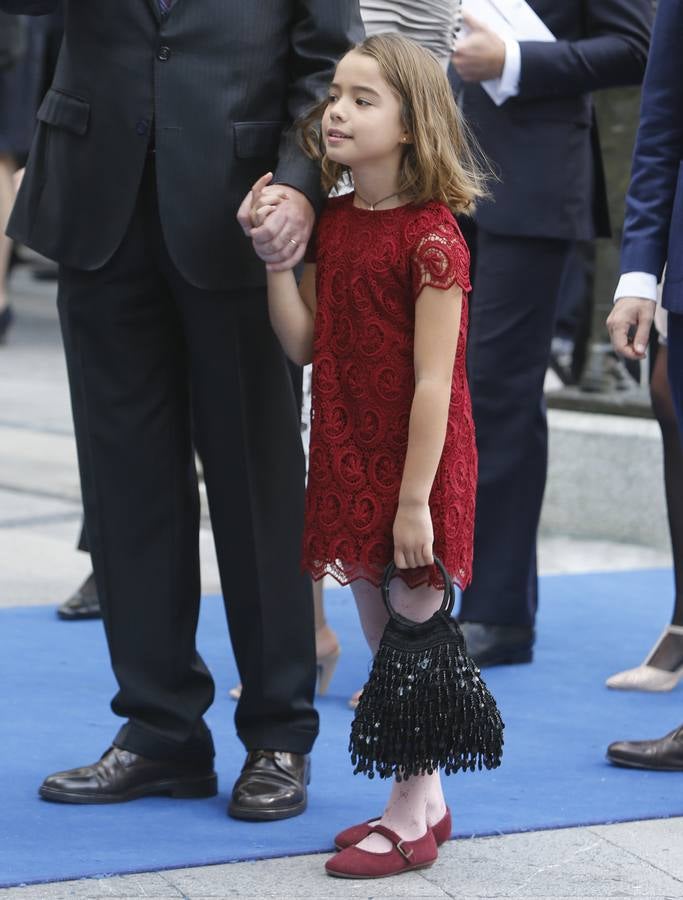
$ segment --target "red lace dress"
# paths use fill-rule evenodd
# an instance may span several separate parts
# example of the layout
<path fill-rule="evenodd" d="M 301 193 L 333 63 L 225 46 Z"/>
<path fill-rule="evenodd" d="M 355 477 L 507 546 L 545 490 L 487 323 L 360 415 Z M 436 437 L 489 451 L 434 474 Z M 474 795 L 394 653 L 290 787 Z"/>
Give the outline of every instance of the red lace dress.
<path fill-rule="evenodd" d="M 477 469 L 475 437 L 465 363 L 468 316 L 466 298 L 469 288 L 469 250 L 449 209 L 439 202 L 372 212 L 354 207 L 352 193 L 329 200 L 322 214 L 307 259 L 316 262 L 317 306 L 314 338 L 310 449 L 302 566 L 317 580 L 328 572 L 343 585 L 361 577 L 379 586 L 384 568 L 393 557 L 392 533 L 407 446 L 409 418 L 414 392 L 413 344 L 416 300 L 425 284 L 445 290 L 457 282 L 464 295 L 445 442 L 429 500 L 435 538 L 434 549 L 461 588 L 470 582 Z M 441 587 L 439 572 L 434 567 L 403 572 L 411 586 L 426 582 Z"/>

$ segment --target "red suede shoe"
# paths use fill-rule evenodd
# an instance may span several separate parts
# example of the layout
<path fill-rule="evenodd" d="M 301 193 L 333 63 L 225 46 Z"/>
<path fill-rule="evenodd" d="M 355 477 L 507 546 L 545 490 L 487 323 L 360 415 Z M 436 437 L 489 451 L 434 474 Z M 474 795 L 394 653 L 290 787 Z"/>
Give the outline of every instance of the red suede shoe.
<path fill-rule="evenodd" d="M 404 840 L 395 832 L 381 825 L 368 826 L 368 833 L 378 833 L 388 839 L 393 845 L 390 851 L 378 853 L 362 850 L 355 846 L 346 847 L 325 863 L 326 872 L 331 876 L 345 878 L 368 879 L 386 877 L 429 867 L 438 859 L 438 851 L 432 830 L 428 828 L 422 837 L 414 841 Z"/>
<path fill-rule="evenodd" d="M 345 829 L 337 834 L 334 840 L 334 844 L 337 849 L 341 850 L 359 843 L 371 833 L 371 828 L 370 823 L 374 821 L 379 821 L 381 817 L 378 816 L 363 823 L 358 824 Z M 450 839 L 452 831 L 452 822 L 451 813 L 448 806 L 444 815 L 431 829 L 433 833 L 437 847 L 441 845 Z"/>

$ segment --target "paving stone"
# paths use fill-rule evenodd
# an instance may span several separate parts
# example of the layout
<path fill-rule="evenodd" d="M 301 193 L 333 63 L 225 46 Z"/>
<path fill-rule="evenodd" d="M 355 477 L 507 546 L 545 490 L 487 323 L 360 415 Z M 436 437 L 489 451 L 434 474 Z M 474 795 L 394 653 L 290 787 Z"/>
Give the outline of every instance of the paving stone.
<path fill-rule="evenodd" d="M 630 822 L 604 826 L 594 826 L 591 830 L 613 845 L 629 852 L 641 860 L 645 861 L 655 868 L 665 871 L 683 882 L 683 817 L 650 821 L 645 828 L 642 823 Z M 681 778 L 681 812 L 683 815 L 683 772 Z M 656 738 L 661 735 L 651 735 Z"/>
<path fill-rule="evenodd" d="M 448 894 L 443 888 L 427 881 L 418 873 L 407 873 L 399 877 L 368 881 L 330 878 L 323 869 L 328 854 L 317 855 L 250 862 L 198 869 L 190 869 L 164 873 L 170 882 L 191 900 L 197 900 L 257 896 L 263 898 L 314 898 L 318 900 L 340 898 L 423 898 L 447 898 Z"/>
<path fill-rule="evenodd" d="M 102 879 L 87 879 L 49 884 L 43 884 L 7 889 L 0 891 L 1 900 L 100 900 L 105 897 L 109 900 L 135 900 L 135 898 L 154 898 L 154 900 L 182 900 L 183 895 L 164 878 L 162 874 L 152 873 Z"/>
<path fill-rule="evenodd" d="M 614 844 L 593 829 L 579 828 L 537 832 L 491 838 L 451 841 L 441 853 L 439 862 L 424 877 L 447 892 L 451 897 L 466 900 L 483 900 L 489 898 L 526 897 L 541 900 L 584 897 L 601 898 L 640 898 L 650 896 L 683 898 L 683 881 Z M 642 833 L 648 833 L 649 823 Z"/>

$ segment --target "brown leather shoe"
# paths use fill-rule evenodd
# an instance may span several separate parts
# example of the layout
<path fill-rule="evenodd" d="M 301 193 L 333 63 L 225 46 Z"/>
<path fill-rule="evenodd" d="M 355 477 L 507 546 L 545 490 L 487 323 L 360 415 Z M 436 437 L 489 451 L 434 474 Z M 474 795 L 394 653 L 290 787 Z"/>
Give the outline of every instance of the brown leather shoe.
<path fill-rule="evenodd" d="M 99 804 L 125 802 L 145 796 L 162 794 L 181 799 L 213 797 L 217 792 L 217 777 L 210 762 L 203 767 L 166 760 L 151 760 L 112 745 L 103 755 L 99 761 L 91 765 L 53 774 L 46 778 L 39 790 L 39 794 L 43 799 L 55 802 L 82 804 Z"/>
<path fill-rule="evenodd" d="M 609 761 L 618 766 L 662 771 L 683 771 L 683 724 L 660 739 L 636 741 L 623 741 L 610 744 L 607 751 L 607 757 Z"/>
<path fill-rule="evenodd" d="M 234 818 L 252 820 L 277 820 L 300 815 L 307 807 L 307 785 L 310 780 L 310 763 L 307 755 L 279 751 L 255 750 L 249 751 L 241 773 L 234 786 L 228 812 Z"/>

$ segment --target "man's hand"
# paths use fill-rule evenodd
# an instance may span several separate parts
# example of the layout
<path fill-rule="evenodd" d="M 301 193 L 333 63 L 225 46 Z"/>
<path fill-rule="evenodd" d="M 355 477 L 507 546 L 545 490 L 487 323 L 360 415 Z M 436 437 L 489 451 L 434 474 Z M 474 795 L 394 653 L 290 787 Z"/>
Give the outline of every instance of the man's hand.
<path fill-rule="evenodd" d="M 458 74 L 465 82 L 480 82 L 499 78 L 503 71 L 506 53 L 505 43 L 494 31 L 467 13 L 463 13 L 463 21 L 470 32 L 465 36 L 458 38 L 451 59 Z"/>
<path fill-rule="evenodd" d="M 245 233 L 252 238 L 255 252 L 265 263 L 269 271 L 282 271 L 293 268 L 303 257 L 313 228 L 315 217 L 312 205 L 304 194 L 287 185 L 267 186 L 273 175 L 269 173 L 257 181 L 240 206 L 237 217 Z"/>
<path fill-rule="evenodd" d="M 606 322 L 614 350 L 619 354 L 631 360 L 640 360 L 645 357 L 651 328 L 654 319 L 655 301 L 639 298 L 624 297 L 619 299 L 615 304 Z"/>

